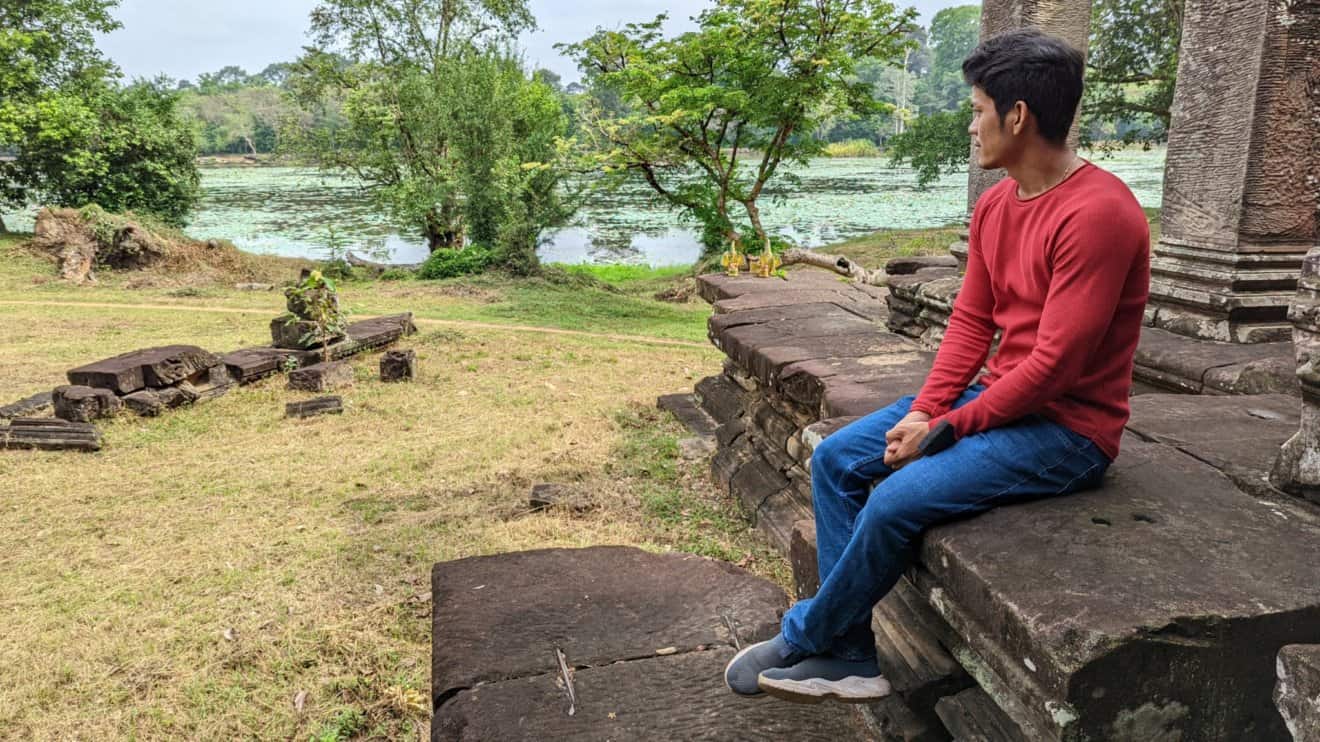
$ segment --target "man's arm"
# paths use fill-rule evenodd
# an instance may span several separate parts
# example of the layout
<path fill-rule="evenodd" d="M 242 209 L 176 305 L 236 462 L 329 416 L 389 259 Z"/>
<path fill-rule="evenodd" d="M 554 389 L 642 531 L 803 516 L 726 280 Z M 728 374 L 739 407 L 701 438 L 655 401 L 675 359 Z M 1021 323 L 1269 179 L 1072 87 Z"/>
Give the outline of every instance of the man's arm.
<path fill-rule="evenodd" d="M 1127 278 L 1142 249 L 1143 241 L 1134 236 L 1116 235 L 1110 211 L 1098 207 L 1079 212 L 1062 226 L 1052 257 L 1052 275 L 1037 332 L 1036 343 L 1029 356 L 969 404 L 931 420 L 931 427 L 948 420 L 959 437 L 1007 424 L 1036 411 L 1068 392 L 1082 375 L 1095 348 L 1101 344 L 1117 310 Z"/>
<path fill-rule="evenodd" d="M 947 329 L 933 365 L 911 409 L 932 417 L 940 416 L 949 411 L 985 363 L 996 329 L 992 316 L 994 301 L 988 271 L 981 248 L 975 219 L 969 237 L 969 250 L 967 271 L 953 308 Z"/>

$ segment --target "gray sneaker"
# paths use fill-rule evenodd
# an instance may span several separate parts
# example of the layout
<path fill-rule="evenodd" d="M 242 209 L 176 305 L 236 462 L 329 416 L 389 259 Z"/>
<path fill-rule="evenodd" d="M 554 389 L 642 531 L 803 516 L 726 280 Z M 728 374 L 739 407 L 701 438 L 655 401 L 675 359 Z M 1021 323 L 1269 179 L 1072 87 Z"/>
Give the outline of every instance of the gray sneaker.
<path fill-rule="evenodd" d="M 798 652 L 784 639 L 782 634 L 778 634 L 770 640 L 747 646 L 735 655 L 726 667 L 724 676 L 726 684 L 734 693 L 746 696 L 758 696 L 764 693 L 758 686 L 758 677 L 763 671 L 778 668 L 788 668 L 803 659 L 804 655 Z"/>
<path fill-rule="evenodd" d="M 811 656 L 789 667 L 770 668 L 764 671 L 758 677 L 758 687 L 772 696 L 794 702 L 815 704 L 831 698 L 846 703 L 871 703 L 887 697 L 892 691 L 889 681 L 883 677 L 874 659 L 856 662 L 825 656 Z"/>

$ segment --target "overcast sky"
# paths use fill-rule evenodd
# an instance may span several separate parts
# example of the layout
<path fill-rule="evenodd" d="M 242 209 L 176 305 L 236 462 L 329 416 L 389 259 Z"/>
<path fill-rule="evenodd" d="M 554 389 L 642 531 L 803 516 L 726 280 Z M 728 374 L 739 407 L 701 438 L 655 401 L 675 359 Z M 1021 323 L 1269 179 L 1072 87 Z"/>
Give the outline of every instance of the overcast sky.
<path fill-rule="evenodd" d="M 307 41 L 307 17 L 317 0 L 122 0 L 115 14 L 124 28 L 100 39 L 99 46 L 131 78 L 167 75 L 174 78 L 195 80 L 199 74 L 235 64 L 254 74 L 273 62 L 292 61 Z M 529 0 L 540 29 L 521 40 L 529 65 L 552 69 L 569 81 L 579 77 L 573 64 L 553 50 L 554 44 L 575 42 L 588 36 L 598 27 L 615 28 L 626 22 L 648 20 L 662 12 L 668 12 L 673 30 L 688 26 L 687 19 L 707 5 L 706 0 L 627 0 Z M 923 26 L 940 9 L 965 3 L 948 0 L 914 0 Z"/>

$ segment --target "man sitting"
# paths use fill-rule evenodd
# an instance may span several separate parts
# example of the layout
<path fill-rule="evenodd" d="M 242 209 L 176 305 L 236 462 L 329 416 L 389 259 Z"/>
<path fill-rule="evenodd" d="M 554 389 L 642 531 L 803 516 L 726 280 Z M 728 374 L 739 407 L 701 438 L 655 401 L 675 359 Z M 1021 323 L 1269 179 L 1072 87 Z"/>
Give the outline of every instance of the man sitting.
<path fill-rule="evenodd" d="M 933 525 L 1001 506 L 1096 487 L 1117 452 L 1127 417 L 1132 368 L 1149 287 L 1149 231 L 1144 212 L 1119 178 L 1078 157 L 1066 142 L 1083 87 L 1083 56 L 1064 42 L 1035 30 L 1017 30 L 985 40 L 962 64 L 972 89 L 974 153 L 981 168 L 1004 168 L 1009 175 L 979 198 L 971 221 L 967 272 L 933 368 L 920 391 L 838 430 L 815 450 L 811 468 L 821 587 L 814 597 L 798 602 L 784 617 L 780 635 L 742 650 L 726 668 L 725 681 L 736 694 L 769 693 L 789 700 L 870 702 L 891 692 L 877 665 L 871 613 L 913 561 L 920 534 Z M 918 446 L 939 423 L 948 423 L 956 441 L 942 452 L 921 456 Z M 987 359 L 996 331 L 1002 333 L 998 349 L 978 383 L 970 385 Z"/>

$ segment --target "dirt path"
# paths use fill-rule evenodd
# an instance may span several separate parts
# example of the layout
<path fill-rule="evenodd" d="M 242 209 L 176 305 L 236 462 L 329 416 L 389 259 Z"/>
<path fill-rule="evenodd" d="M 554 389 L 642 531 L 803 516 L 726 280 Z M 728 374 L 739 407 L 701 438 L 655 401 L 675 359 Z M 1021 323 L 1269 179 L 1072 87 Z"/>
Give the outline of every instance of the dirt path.
<path fill-rule="evenodd" d="M 499 330 L 585 337 L 620 342 L 714 350 L 708 344 L 672 339 L 573 330 L 522 325 L 491 323 L 463 320 L 445 320 L 414 317 L 414 322 L 420 326 L 442 326 L 472 329 Z M 255 313 L 261 310 L 224 307 L 163 304 L 132 304 L 109 302 L 77 302 L 0 300 L 0 306 L 61 307 L 177 311 L 204 313 L 221 313 L 238 314 Z M 355 319 L 368 319 L 377 315 L 361 315 Z"/>

